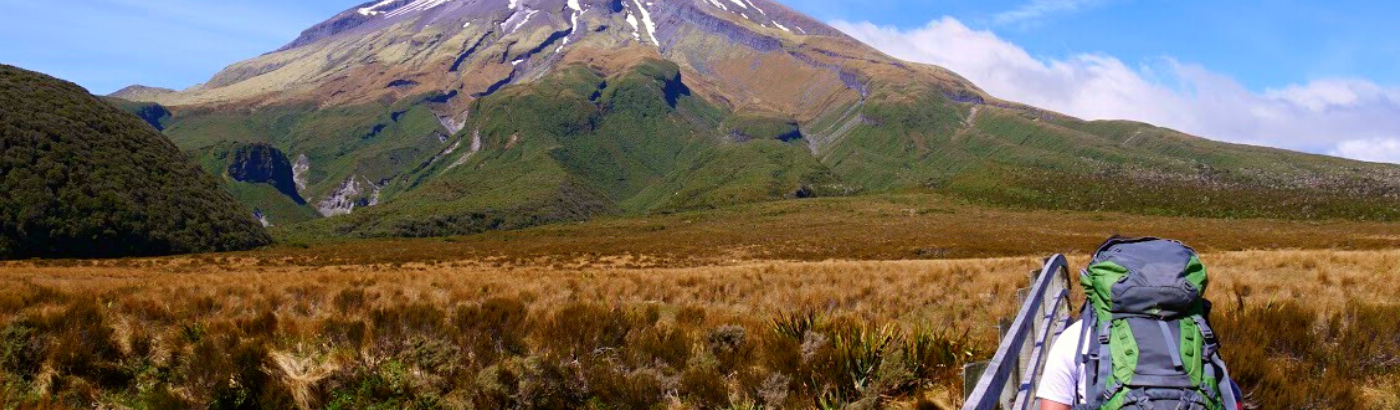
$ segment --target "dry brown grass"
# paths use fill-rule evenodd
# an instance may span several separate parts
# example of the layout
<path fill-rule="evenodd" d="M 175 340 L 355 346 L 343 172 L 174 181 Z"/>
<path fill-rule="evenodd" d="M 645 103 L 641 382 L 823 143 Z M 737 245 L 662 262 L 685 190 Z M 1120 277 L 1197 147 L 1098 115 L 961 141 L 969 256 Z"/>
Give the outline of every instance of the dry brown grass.
<path fill-rule="evenodd" d="M 357 265 L 271 263 L 252 254 L 87 263 L 12 263 L 0 269 L 0 323 L 37 323 L 27 329 L 57 334 L 57 344 L 70 334 L 96 335 L 111 344 L 96 343 L 80 361 L 48 354 L 25 375 L 5 393 L 38 401 L 13 386 L 43 387 L 57 402 L 81 405 L 95 401 L 201 404 L 219 400 L 221 378 L 261 380 L 277 388 L 255 392 L 267 402 L 307 408 L 326 406 L 352 393 L 384 398 L 398 406 L 503 405 L 537 389 L 613 398 L 653 397 L 660 401 L 633 403 L 639 407 L 704 408 L 706 403 L 758 404 L 767 398 L 803 408 L 820 402 L 872 400 L 892 406 L 923 394 L 956 405 L 956 365 L 987 355 L 995 342 L 994 321 L 1014 313 L 1016 291 L 1039 264 L 1036 257 L 911 261 L 717 261 L 710 266 L 649 267 L 668 263 L 629 256 L 504 260 L 463 260 Z M 1217 315 L 1268 314 L 1281 305 L 1300 306 L 1305 325 L 1323 329 L 1359 301 L 1393 307 L 1400 294 L 1400 250 L 1361 251 L 1289 250 L 1207 253 L 1213 280 L 1209 296 L 1217 302 Z M 921 337 L 959 349 L 944 369 L 919 375 L 887 374 L 858 391 L 832 390 L 828 385 L 849 372 L 861 346 L 886 346 L 865 360 L 891 360 L 895 347 Z M 787 342 L 773 326 L 803 312 L 821 312 L 823 341 L 858 340 L 827 359 L 802 358 L 813 338 L 800 331 Z M 1369 403 L 1394 403 L 1395 364 L 1384 364 L 1361 385 Z M 438 403 L 409 402 L 392 392 L 437 392 Z M 105 374 L 94 381 L 64 373 L 65 369 Z M 586 390 L 571 387 L 569 373 L 592 383 Z M 1269 334 L 1236 343 L 1269 343 Z M 546 385 L 512 384 L 500 380 L 528 380 Z M 1311 352 L 1299 357 L 1324 357 L 1332 351 Z M 209 374 L 202 366 L 234 369 Z M 495 403 L 490 389 L 506 389 Z M 896 365 L 885 373 L 912 372 Z M 1087 257 L 1076 254 L 1072 263 L 1082 265 Z M 365 402 L 335 402 L 355 407 Z"/>
<path fill-rule="evenodd" d="M 242 253 L 146 260 L 90 261 L 45 261 L 41 264 L 56 266 L 95 265 L 139 268 L 185 264 L 203 270 L 205 265 L 233 265 L 248 261 L 267 267 L 278 265 L 300 266 L 428 263 L 473 260 L 495 266 L 585 266 L 666 267 L 730 265 L 753 260 L 821 261 L 828 260 L 907 260 L 1015 257 L 1056 253 L 1087 254 L 1110 235 L 1152 235 L 1181 239 L 1206 252 L 1303 249 L 1358 250 L 1400 248 L 1400 224 L 1342 221 L 1233 220 L 1142 216 L 1104 212 L 1022 211 L 983 207 L 926 193 L 845 198 L 828 198 L 743 205 L 719 210 L 603 220 L 454 238 L 373 240 L 334 242 L 298 238 L 293 227 L 281 233 L 281 244 L 271 249 Z"/>

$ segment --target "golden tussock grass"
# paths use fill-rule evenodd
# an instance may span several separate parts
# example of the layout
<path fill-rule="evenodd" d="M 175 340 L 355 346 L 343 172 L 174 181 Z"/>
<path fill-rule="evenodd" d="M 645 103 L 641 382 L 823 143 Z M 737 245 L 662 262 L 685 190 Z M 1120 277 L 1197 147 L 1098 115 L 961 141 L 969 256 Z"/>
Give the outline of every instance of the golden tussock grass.
<path fill-rule="evenodd" d="M 1039 257 L 887 261 L 812 261 L 716 260 L 706 267 L 633 256 L 446 260 L 368 264 L 271 262 L 256 254 L 72 263 L 11 263 L 0 269 L 1 364 L 6 403 L 85 407 L 95 403 L 144 407 L 368 408 L 372 407 L 465 408 L 763 408 L 955 406 L 958 400 L 960 365 L 985 358 L 995 346 L 995 320 L 1014 314 L 1016 291 L 1039 264 Z M 1272 408 L 1274 397 L 1326 407 L 1345 404 L 1381 408 L 1398 400 L 1392 390 L 1400 364 L 1400 335 L 1359 342 L 1362 328 L 1400 331 L 1395 302 L 1400 294 L 1400 251 L 1281 250 L 1206 253 L 1216 320 L 1227 338 L 1226 350 L 1253 402 Z M 1073 264 L 1082 267 L 1087 257 L 1075 254 Z"/>

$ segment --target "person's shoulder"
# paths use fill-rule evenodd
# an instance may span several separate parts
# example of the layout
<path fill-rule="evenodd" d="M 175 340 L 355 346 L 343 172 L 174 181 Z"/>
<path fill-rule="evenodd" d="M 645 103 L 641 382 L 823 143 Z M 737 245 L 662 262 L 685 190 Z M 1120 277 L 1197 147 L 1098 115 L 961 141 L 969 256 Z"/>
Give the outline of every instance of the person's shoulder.
<path fill-rule="evenodd" d="M 1054 356 L 1075 355 L 1081 335 L 1082 325 L 1082 321 L 1074 321 L 1067 326 L 1057 337 L 1050 349 L 1050 354 Z"/>
<path fill-rule="evenodd" d="M 1082 321 L 1080 320 L 1073 321 L 1062 331 L 1061 336 L 1073 334 L 1077 337 L 1082 329 Z"/>

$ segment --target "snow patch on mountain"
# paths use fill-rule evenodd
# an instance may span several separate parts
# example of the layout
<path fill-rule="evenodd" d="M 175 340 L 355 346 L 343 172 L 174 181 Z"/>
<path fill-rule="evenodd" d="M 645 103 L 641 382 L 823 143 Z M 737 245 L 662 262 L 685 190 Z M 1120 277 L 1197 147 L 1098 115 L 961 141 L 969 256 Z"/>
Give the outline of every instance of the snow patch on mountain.
<path fill-rule="evenodd" d="M 538 13 L 538 10 L 529 9 L 523 14 L 518 13 L 514 14 L 503 23 L 502 24 L 502 28 L 506 30 L 506 34 L 509 34 L 513 33 L 528 23 L 533 16 Z"/>
<path fill-rule="evenodd" d="M 416 0 L 410 3 L 397 7 L 388 7 L 398 3 L 402 3 L 402 0 L 384 0 L 368 7 L 357 9 L 358 14 L 371 17 L 383 15 L 386 18 L 392 18 L 402 16 L 411 13 L 429 10 L 450 2 L 454 0 Z"/>
<path fill-rule="evenodd" d="M 762 14 L 766 16 L 767 15 L 765 11 L 757 6 L 757 5 L 747 0 L 741 0 L 747 3 L 750 7 L 758 11 Z"/>
<path fill-rule="evenodd" d="M 649 10 L 642 4 L 641 0 L 633 0 L 639 11 L 642 18 L 642 22 L 645 26 L 649 36 L 652 40 L 654 42 L 658 44 L 660 43 L 655 34 L 656 30 L 656 26 L 651 17 Z"/>
<path fill-rule="evenodd" d="M 409 13 L 432 9 L 452 1 L 454 0 L 417 0 L 412 3 L 389 12 L 386 17 L 392 18 Z"/>
<path fill-rule="evenodd" d="M 554 51 L 555 53 L 559 53 L 564 47 L 568 45 L 572 36 L 577 32 L 579 24 L 579 18 L 584 12 L 578 0 L 568 0 L 567 4 L 568 8 L 572 10 L 570 14 L 570 26 L 561 43 Z"/>
<path fill-rule="evenodd" d="M 369 7 L 363 8 L 358 9 L 357 12 L 362 15 L 367 16 L 374 16 L 385 13 L 378 9 L 394 2 L 398 0 L 385 0 L 380 2 Z"/>
<path fill-rule="evenodd" d="M 632 33 L 635 39 L 639 41 L 641 40 L 639 30 L 640 32 L 640 28 L 638 22 L 636 18 L 633 14 L 629 12 L 626 17 L 626 20 L 633 29 Z"/>

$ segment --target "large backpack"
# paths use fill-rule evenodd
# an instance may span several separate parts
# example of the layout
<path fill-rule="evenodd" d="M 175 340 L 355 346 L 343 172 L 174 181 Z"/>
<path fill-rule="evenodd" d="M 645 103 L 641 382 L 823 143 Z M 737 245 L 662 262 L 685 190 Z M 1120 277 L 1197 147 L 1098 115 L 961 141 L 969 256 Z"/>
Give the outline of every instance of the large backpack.
<path fill-rule="evenodd" d="M 1089 267 L 1081 273 L 1081 282 L 1088 298 L 1081 316 L 1083 329 L 1079 346 L 1089 341 L 1087 352 L 1079 357 L 1086 379 L 1086 404 L 1077 405 L 1074 410 L 1233 410 L 1237 408 L 1237 400 L 1225 365 L 1219 354 L 1219 344 L 1208 322 L 1210 303 L 1203 297 L 1208 281 L 1206 270 L 1194 250 L 1179 242 L 1154 238 L 1113 238 L 1095 252 Z"/>

